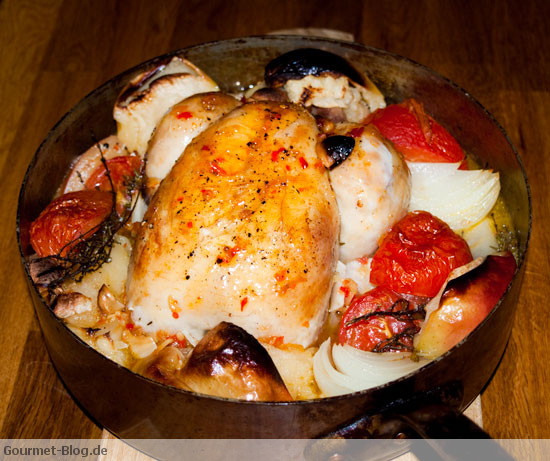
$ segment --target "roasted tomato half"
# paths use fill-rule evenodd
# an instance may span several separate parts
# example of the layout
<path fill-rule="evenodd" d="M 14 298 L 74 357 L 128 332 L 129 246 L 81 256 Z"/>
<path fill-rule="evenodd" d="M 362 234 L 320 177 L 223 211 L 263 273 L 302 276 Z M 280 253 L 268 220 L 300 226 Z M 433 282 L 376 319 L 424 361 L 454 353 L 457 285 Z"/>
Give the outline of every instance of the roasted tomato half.
<path fill-rule="evenodd" d="M 377 352 L 392 351 L 409 351 L 413 349 L 413 337 L 420 329 L 419 322 L 424 319 L 425 313 L 423 308 L 428 298 L 400 295 L 385 287 L 377 287 L 361 295 L 354 297 L 348 309 L 342 317 L 339 333 L 339 342 L 348 344 L 361 350 Z"/>
<path fill-rule="evenodd" d="M 375 285 L 389 288 L 397 292 L 421 296 L 434 297 L 441 288 L 452 270 L 471 261 L 472 257 L 468 244 L 445 223 L 436 217 L 425 211 L 417 211 L 409 213 L 397 223 L 392 228 L 383 239 L 373 258 L 371 265 L 370 282 Z"/>
<path fill-rule="evenodd" d="M 448 131 L 424 111 L 422 104 L 413 99 L 409 99 L 399 104 L 391 105 L 377 111 L 372 115 L 370 122 L 376 126 L 383 136 L 390 140 L 398 151 L 402 153 L 405 159 L 412 162 L 463 162 L 462 167 L 465 167 L 465 155 L 459 144 Z"/>
<path fill-rule="evenodd" d="M 111 212 L 113 204 L 112 193 L 104 191 L 90 190 L 83 190 L 64 194 L 50 203 L 30 226 L 30 242 L 33 248 L 40 257 L 56 255 L 64 256 L 78 243 L 95 232 L 99 226 Z"/>
<path fill-rule="evenodd" d="M 141 157 L 131 155 L 129 156 L 122 156 L 116 157 L 106 160 L 107 167 L 109 171 L 115 190 L 122 191 L 130 180 L 140 173 L 142 162 Z M 105 166 L 103 164 L 92 172 L 85 185 L 87 189 L 95 189 L 105 191 L 111 190 L 111 185 L 108 178 Z"/>

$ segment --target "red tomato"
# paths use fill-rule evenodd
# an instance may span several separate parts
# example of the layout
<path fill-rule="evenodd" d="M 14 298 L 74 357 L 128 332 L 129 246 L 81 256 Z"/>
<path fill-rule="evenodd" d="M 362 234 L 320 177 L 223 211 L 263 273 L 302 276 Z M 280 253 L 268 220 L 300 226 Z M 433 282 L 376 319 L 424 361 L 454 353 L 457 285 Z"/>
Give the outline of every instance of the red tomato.
<path fill-rule="evenodd" d="M 453 232 L 447 224 L 429 213 L 424 211 L 416 211 L 408 214 L 393 227 L 383 239 L 373 258 L 371 265 L 370 282 L 378 286 L 385 286 L 397 292 L 429 297 L 434 297 L 438 292 L 452 270 L 465 264 L 472 260 L 472 255 L 466 242 L 458 235 Z"/>
<path fill-rule="evenodd" d="M 46 207 L 35 221 L 30 225 L 30 242 L 33 248 L 40 257 L 56 255 L 66 256 L 69 250 L 82 240 L 87 234 L 95 229 L 111 213 L 113 201 L 111 192 L 91 190 L 83 190 L 65 194 L 57 198 Z"/>
<path fill-rule="evenodd" d="M 423 298 L 407 296 L 407 299 L 391 290 L 384 287 L 377 287 L 364 294 L 354 297 L 348 309 L 343 316 L 339 332 L 339 342 L 348 344 L 362 350 L 379 352 L 391 350 L 412 350 L 413 344 L 413 337 L 420 329 L 419 323 L 424 317 L 423 306 L 428 298 Z M 384 312 L 386 315 L 373 315 L 361 320 L 358 318 L 377 312 Z"/>
<path fill-rule="evenodd" d="M 107 165 L 114 186 L 117 191 L 121 191 L 125 187 L 125 183 L 129 178 L 133 178 L 141 169 L 142 161 L 140 157 L 134 156 L 120 156 L 106 160 Z M 95 189 L 105 191 L 111 190 L 111 186 L 106 171 L 105 167 L 103 164 L 93 171 L 87 180 L 85 186 L 88 189 Z"/>
<path fill-rule="evenodd" d="M 375 125 L 382 135 L 393 143 L 397 151 L 401 152 L 407 161 L 416 162 L 464 162 L 465 154 L 455 139 L 445 128 L 424 112 L 422 105 L 413 99 L 409 99 L 400 104 L 391 105 L 374 113 L 371 118 L 371 123 Z"/>

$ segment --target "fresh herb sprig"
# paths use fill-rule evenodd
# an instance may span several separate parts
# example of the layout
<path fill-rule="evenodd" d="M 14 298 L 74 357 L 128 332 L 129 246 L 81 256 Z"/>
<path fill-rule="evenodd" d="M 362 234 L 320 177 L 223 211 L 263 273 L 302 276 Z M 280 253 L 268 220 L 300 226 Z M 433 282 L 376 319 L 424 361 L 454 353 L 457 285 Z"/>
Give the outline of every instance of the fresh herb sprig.
<path fill-rule="evenodd" d="M 65 280 L 72 279 L 80 282 L 86 274 L 96 271 L 109 260 L 114 241 L 115 235 L 126 223 L 134 211 L 142 187 L 143 167 L 132 176 L 124 180 L 122 193 L 123 207 L 117 207 L 117 192 L 114 186 L 109 168 L 100 143 L 94 139 L 96 145 L 100 153 L 100 157 L 110 184 L 113 201 L 112 210 L 103 222 L 68 243 L 55 255 L 44 257 L 31 257 L 28 261 L 30 274 L 35 283 L 48 291 L 49 295 L 54 298 L 58 288 Z"/>

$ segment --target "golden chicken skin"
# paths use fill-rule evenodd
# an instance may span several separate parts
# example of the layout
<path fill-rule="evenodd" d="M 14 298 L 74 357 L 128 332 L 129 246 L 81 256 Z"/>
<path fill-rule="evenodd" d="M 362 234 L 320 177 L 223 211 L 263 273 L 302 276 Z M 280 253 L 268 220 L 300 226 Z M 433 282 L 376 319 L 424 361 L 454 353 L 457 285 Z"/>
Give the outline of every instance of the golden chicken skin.
<path fill-rule="evenodd" d="M 223 321 L 232 322 L 258 338 L 282 337 L 284 342 L 308 346 L 316 340 L 326 315 L 332 278 L 338 257 L 339 216 L 335 199 L 326 170 L 318 157 L 318 131 L 314 118 L 304 109 L 294 105 L 274 102 L 253 102 L 235 109 L 197 136 L 188 146 L 154 195 L 137 235 L 128 274 L 127 295 L 134 322 L 147 332 L 164 331 L 171 333 L 181 332 L 195 345 L 207 331 Z"/>

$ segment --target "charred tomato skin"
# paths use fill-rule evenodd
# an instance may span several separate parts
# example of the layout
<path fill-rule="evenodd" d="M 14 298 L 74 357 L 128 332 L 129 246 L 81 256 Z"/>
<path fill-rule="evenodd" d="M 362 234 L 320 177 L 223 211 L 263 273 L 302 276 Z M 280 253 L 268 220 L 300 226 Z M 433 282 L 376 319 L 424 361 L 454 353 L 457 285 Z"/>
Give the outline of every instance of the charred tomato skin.
<path fill-rule="evenodd" d="M 56 255 L 65 256 L 76 244 L 85 239 L 86 235 L 93 233 L 112 211 L 113 203 L 112 193 L 106 191 L 90 190 L 82 190 L 65 194 L 52 201 L 41 213 L 37 219 L 30 225 L 30 243 L 38 256 L 43 257 Z"/>
<path fill-rule="evenodd" d="M 434 297 L 443 285 L 452 270 L 471 261 L 472 257 L 468 244 L 443 221 L 425 211 L 417 211 L 409 213 L 403 218 L 387 233 L 373 257 L 371 267 L 370 282 L 377 286 L 384 286 L 397 292 L 419 296 Z"/>

